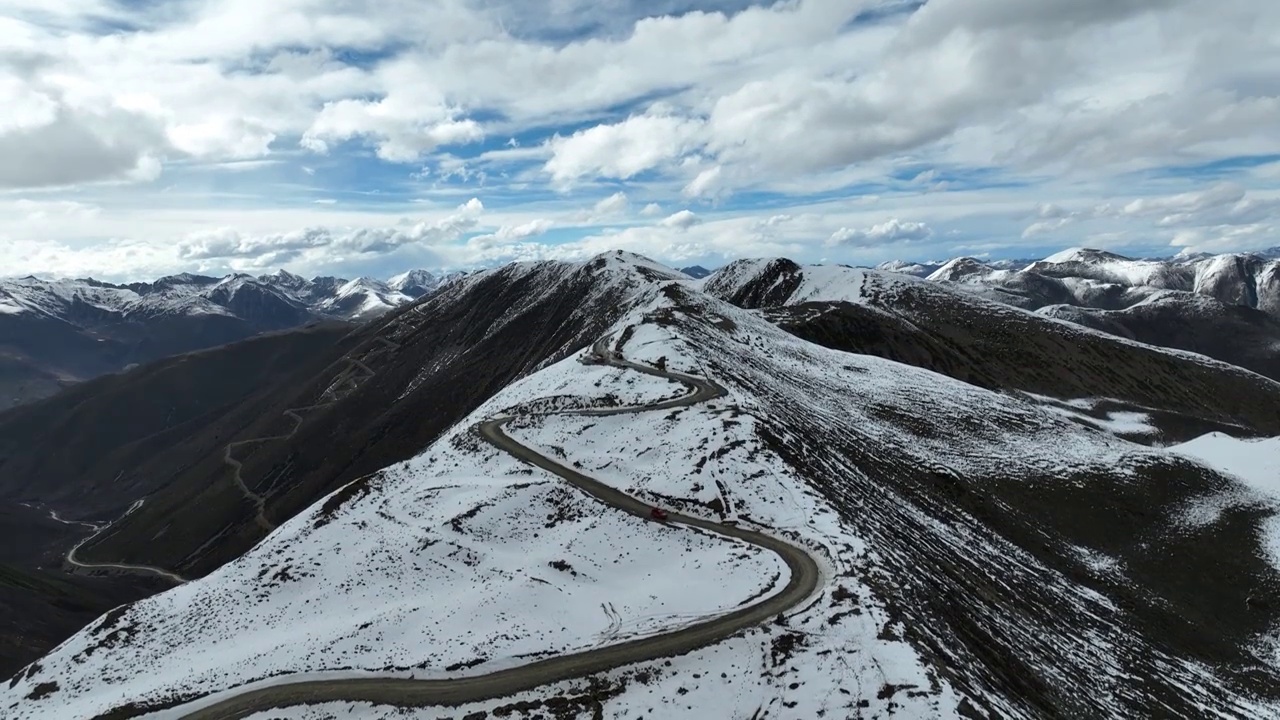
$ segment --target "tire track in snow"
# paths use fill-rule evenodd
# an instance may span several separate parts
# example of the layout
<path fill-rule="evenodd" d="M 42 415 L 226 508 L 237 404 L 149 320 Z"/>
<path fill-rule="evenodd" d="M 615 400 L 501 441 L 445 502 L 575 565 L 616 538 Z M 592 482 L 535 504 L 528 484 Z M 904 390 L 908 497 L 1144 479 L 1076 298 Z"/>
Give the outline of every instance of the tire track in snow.
<path fill-rule="evenodd" d="M 818 562 L 806 549 L 782 539 L 739 526 L 734 526 L 670 511 L 667 523 L 690 526 L 742 541 L 777 554 L 790 569 L 790 580 L 780 592 L 719 616 L 656 635 L 541 660 L 526 665 L 480 675 L 447 679 L 368 678 L 301 681 L 251 689 L 178 716 L 188 720 L 229 720 L 280 707 L 331 702 L 365 702 L 397 706 L 457 705 L 508 696 L 555 682 L 578 678 L 626 665 L 681 654 L 721 641 L 747 628 L 761 624 L 802 603 L 818 588 L 821 578 Z M 555 474 L 605 504 L 652 523 L 649 505 L 515 441 L 502 428 L 518 415 L 502 415 L 480 423 L 477 430 L 483 439 L 521 460 Z M 680 382 L 693 389 L 687 395 L 643 406 L 530 413 L 540 415 L 607 416 L 662 410 L 705 402 L 726 396 L 726 389 L 709 380 L 632 363 L 607 347 L 608 335 L 595 343 L 591 351 L 594 361 Z"/>

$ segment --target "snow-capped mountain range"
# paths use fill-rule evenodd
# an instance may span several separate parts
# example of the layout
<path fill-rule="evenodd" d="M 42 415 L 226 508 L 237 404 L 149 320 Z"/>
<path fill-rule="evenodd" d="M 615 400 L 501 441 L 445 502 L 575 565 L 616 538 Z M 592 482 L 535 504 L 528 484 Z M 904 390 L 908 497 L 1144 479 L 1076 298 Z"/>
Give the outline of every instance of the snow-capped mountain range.
<path fill-rule="evenodd" d="M 430 293 L 463 273 L 438 274 L 413 269 L 383 281 L 372 278 L 302 277 L 282 270 L 262 276 L 239 274 L 218 278 L 183 273 L 144 283 L 112 284 L 92 280 L 43 280 L 31 277 L 0 280 L 0 357 L 0 409 L 46 396 L 71 383 L 176 353 L 200 349 L 317 320 L 368 321 Z M 1280 348 L 1266 339 L 1280 334 L 1280 248 L 1258 253 L 1178 256 L 1164 259 L 1134 259 L 1101 250 L 1074 248 L 1041 259 L 985 261 L 965 256 L 944 262 L 913 263 L 894 260 L 876 269 L 926 278 L 978 296 L 1134 339 L 1205 353 L 1280 378 Z M 680 269 L 682 275 L 701 280 L 713 272 L 699 265 Z M 1179 331 L 1178 322 L 1196 327 Z M 1221 339 L 1204 340 L 1204 335 L 1222 335 Z"/>
<path fill-rule="evenodd" d="M 1215 255 L 1195 254 L 1163 259 L 1136 259 L 1097 249 L 1071 248 L 1038 260 L 1006 260 L 989 262 L 970 257 L 958 257 L 942 263 L 911 263 L 896 261 L 881 264 L 877 269 L 905 273 L 956 286 L 996 300 L 1029 309 L 1065 305 L 1106 310 L 1121 310 L 1172 293 L 1194 294 L 1227 304 L 1250 307 L 1280 318 L 1280 247 L 1258 253 L 1239 253 Z"/>
<path fill-rule="evenodd" d="M 442 283 L 466 273 L 435 274 L 422 269 L 406 271 L 384 281 L 364 276 L 351 280 L 323 275 L 309 280 L 282 269 L 267 275 L 232 274 L 221 278 L 184 273 L 145 283 L 111 284 L 89 278 L 48 280 L 32 277 L 0 279 L 0 314 L 42 313 L 72 322 L 107 316 L 130 320 L 159 316 L 215 314 L 235 316 L 266 326 L 288 326 L 304 314 L 348 320 L 368 320 L 432 291 Z M 988 261 L 964 256 L 941 262 L 889 261 L 875 268 L 987 290 L 993 298 L 1031 309 L 1060 303 L 1103 309 L 1125 308 L 1165 291 L 1189 292 L 1280 315 L 1280 247 L 1261 252 L 1216 255 L 1196 254 L 1163 259 L 1135 259 L 1101 250 L 1075 247 L 1041 259 Z M 699 265 L 679 270 L 696 280 L 714 272 Z"/>
<path fill-rule="evenodd" d="M 36 463 L 16 473 L 0 462 L 0 497 L 22 497 L 64 523 L 89 493 L 130 486 L 137 498 L 119 497 L 121 518 L 81 547 L 80 561 L 161 566 L 195 580 L 105 614 L 0 686 L 0 711 L 16 720 L 71 717 L 194 718 L 216 703 L 239 703 L 236 716 L 300 718 L 571 717 L 865 717 L 1275 717 L 1280 711 L 1280 607 L 1268 600 L 1280 583 L 1280 489 L 1264 469 L 1278 462 L 1276 443 L 1245 438 L 1280 435 L 1280 383 L 1201 354 L 1157 347 L 988 300 L 966 289 L 891 272 L 767 259 L 734 262 L 702 280 L 624 252 L 580 262 L 517 263 L 452 282 L 410 310 L 371 321 L 294 383 L 282 384 L 254 421 L 205 419 L 215 439 L 269 437 L 230 477 L 219 451 L 137 471 L 128 445 L 98 452 L 116 459 L 77 463 L 57 479 Z M 822 575 L 811 596 L 778 616 L 685 654 L 650 656 L 582 677 L 524 684 L 545 661 L 703 627 L 783 591 L 793 576 L 778 557 L 715 529 L 726 520 L 806 550 Z M 575 472 L 629 497 L 701 520 L 697 525 L 634 516 L 565 482 Z M 696 404 L 663 405 L 688 390 L 679 382 L 599 360 L 602 355 L 715 383 L 724 393 Z M 487 440 L 482 428 L 497 419 L 543 462 L 512 454 Z M 482 690 L 433 706 L 425 681 L 461 679 Z M 340 400 L 322 402 L 355 365 L 362 380 Z M 241 549 L 213 567 L 197 558 L 220 545 Z M 285 439 L 277 421 L 288 412 L 306 414 Z M 187 467 L 207 460 L 217 474 L 184 477 Z M 278 528 L 254 525 L 254 498 Z M 169 439 L 200 430 L 195 420 L 167 430 Z"/>
<path fill-rule="evenodd" d="M 219 278 L 190 274 L 167 276 L 151 282 L 115 284 L 89 279 L 45 280 L 31 277 L 0 279 L 0 409 L 46 396 L 63 386 L 159 358 L 227 343 L 265 332 L 284 330 L 315 321 L 368 321 L 432 291 L 451 278 L 416 269 L 385 281 L 364 277 L 351 280 L 332 277 L 304 278 L 283 270 L 264 276 L 234 274 Z"/>
<path fill-rule="evenodd" d="M 89 278 L 74 280 L 45 280 L 33 277 L 0 279 L 0 314 L 36 313 L 87 324 L 112 316 L 127 322 L 161 316 L 216 314 L 233 316 L 267 327 L 290 327 L 308 316 L 365 321 L 434 290 L 447 276 L 437 276 L 423 270 L 412 270 L 384 281 L 367 277 L 351 279 L 321 276 L 309 280 L 282 269 L 274 273 L 257 276 L 234 274 L 218 278 L 187 273 L 164 277 L 149 283 L 110 284 Z"/>
<path fill-rule="evenodd" d="M 959 291 L 1142 342 L 1201 353 L 1280 379 L 1280 247 L 1258 253 L 1178 256 L 1166 259 L 1136 259 L 1096 249 L 1072 248 L 1035 261 L 984 262 L 967 256 L 939 264 L 886 263 L 880 269 L 911 274 Z"/>

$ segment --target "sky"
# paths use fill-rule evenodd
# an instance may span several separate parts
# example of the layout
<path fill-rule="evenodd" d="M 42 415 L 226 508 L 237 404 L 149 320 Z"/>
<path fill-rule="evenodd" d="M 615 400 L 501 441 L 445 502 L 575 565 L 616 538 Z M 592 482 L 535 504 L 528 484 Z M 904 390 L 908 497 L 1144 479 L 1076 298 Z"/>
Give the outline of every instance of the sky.
<path fill-rule="evenodd" d="M 763 256 L 868 265 L 892 259 L 1029 258 L 1080 245 L 1140 256 L 1256 250 L 1280 245 L 1280 3 L 1257 0 L 703 0 L 0 0 L 0 274 L 133 280 L 186 271 L 390 276 L 407 268 L 468 269 L 518 260 L 583 258 L 619 247 L 677 266 Z"/>

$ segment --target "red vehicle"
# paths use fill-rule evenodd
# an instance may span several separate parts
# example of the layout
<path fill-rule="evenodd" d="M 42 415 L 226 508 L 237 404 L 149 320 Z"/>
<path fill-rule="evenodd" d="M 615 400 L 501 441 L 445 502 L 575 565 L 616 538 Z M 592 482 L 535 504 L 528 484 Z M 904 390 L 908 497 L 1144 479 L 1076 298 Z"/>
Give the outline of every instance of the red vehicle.
<path fill-rule="evenodd" d="M 668 518 L 668 512 L 661 508 L 655 506 L 651 508 L 650 514 L 653 519 L 661 521 L 666 521 Z"/>

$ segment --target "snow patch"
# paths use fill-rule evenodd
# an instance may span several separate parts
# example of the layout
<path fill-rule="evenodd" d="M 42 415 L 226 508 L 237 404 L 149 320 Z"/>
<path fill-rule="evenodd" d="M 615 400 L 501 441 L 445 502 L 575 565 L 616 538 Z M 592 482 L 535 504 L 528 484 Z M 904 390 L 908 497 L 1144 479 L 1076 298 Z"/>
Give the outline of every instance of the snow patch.
<path fill-rule="evenodd" d="M 1239 479 L 1251 490 L 1274 502 L 1276 510 L 1280 511 L 1280 437 L 1253 439 L 1238 439 L 1220 432 L 1213 432 L 1187 442 L 1169 447 L 1169 451 L 1194 459 L 1209 467 Z M 1264 519 L 1261 526 L 1265 540 L 1263 544 L 1272 562 L 1280 569 L 1280 512 Z M 1216 504 L 1206 500 L 1207 504 L 1196 508 L 1193 512 L 1194 517 L 1204 519 L 1214 512 Z"/>

